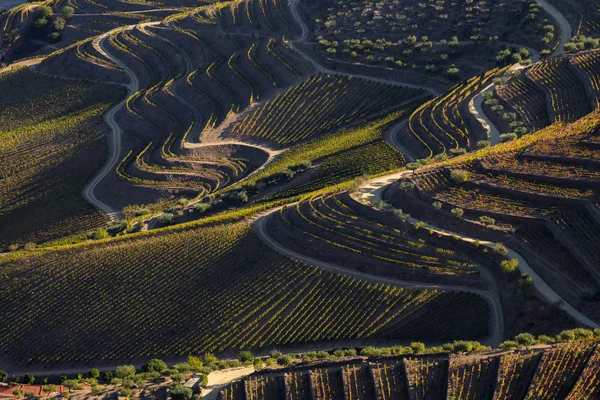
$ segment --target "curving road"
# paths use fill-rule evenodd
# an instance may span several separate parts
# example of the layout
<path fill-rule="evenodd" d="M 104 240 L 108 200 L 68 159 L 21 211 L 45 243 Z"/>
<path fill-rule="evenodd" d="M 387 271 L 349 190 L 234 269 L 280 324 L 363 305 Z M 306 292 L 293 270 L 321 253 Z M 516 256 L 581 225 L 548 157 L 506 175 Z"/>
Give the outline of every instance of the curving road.
<path fill-rule="evenodd" d="M 125 105 L 128 98 L 133 94 L 139 90 L 139 81 L 135 73 L 123 62 L 108 51 L 105 47 L 105 41 L 112 31 L 110 31 L 100 36 L 93 40 L 93 45 L 101 54 L 117 64 L 124 69 L 130 79 L 130 83 L 128 86 L 128 95 L 120 102 L 109 109 L 104 115 L 104 120 L 109 126 L 112 132 L 112 140 L 109 139 L 109 159 L 98 173 L 85 187 L 83 193 L 83 197 L 89 202 L 112 217 L 116 217 L 117 210 L 102 202 L 96 197 L 94 192 L 99 183 L 118 165 L 121 152 L 121 140 L 122 130 L 116 122 L 115 117 L 116 113 Z M 132 25 L 124 29 L 133 29 Z"/>
<path fill-rule="evenodd" d="M 559 26 L 561 33 L 560 43 L 555 51 L 550 56 L 558 56 L 564 53 L 564 45 L 570 41 L 572 37 L 573 28 L 566 19 L 563 14 L 552 5 L 545 0 L 536 0 L 542 7 L 551 17 L 555 19 Z"/>
<path fill-rule="evenodd" d="M 503 340 L 505 328 L 503 310 L 498 296 L 494 293 L 495 283 L 491 282 L 492 288 L 488 291 L 456 285 L 435 284 L 413 281 L 402 280 L 384 277 L 361 272 L 300 254 L 284 246 L 273 238 L 268 231 L 267 226 L 268 220 L 282 208 L 280 207 L 268 211 L 269 213 L 257 219 L 253 224 L 254 229 L 259 238 L 270 248 L 274 251 L 286 257 L 314 266 L 318 267 L 330 272 L 339 273 L 374 283 L 387 284 L 399 287 L 427 289 L 434 290 L 455 291 L 472 293 L 482 296 L 489 303 L 492 316 L 490 319 L 490 335 L 485 341 L 485 343 L 495 347 Z M 486 281 L 488 278 L 482 275 Z"/>
<path fill-rule="evenodd" d="M 576 309 L 550 287 L 535 271 L 521 254 L 512 249 L 508 248 L 508 257 L 519 260 L 519 270 L 523 273 L 527 274 L 532 278 L 534 286 L 545 300 L 551 303 L 560 303 L 559 308 L 568 314 L 579 323 L 594 328 L 600 328 L 599 324 L 591 320 Z M 409 171 L 404 171 L 371 180 L 359 189 L 362 194 L 363 199 L 370 203 L 379 201 L 383 201 L 383 195 L 388 186 L 403 177 L 409 176 L 413 173 Z M 455 236 L 466 242 L 471 243 L 478 241 L 483 245 L 491 248 L 496 244 L 489 241 L 477 239 L 463 234 L 451 231 L 429 224 L 426 227 L 432 229 L 436 233 L 447 236 Z M 412 223 L 416 223 L 420 221 L 412 217 L 408 220 Z"/>

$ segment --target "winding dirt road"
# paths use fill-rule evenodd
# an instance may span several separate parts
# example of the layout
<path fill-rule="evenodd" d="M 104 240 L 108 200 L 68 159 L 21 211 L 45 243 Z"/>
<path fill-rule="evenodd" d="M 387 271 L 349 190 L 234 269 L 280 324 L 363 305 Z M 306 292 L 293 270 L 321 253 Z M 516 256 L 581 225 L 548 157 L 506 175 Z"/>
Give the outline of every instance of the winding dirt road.
<path fill-rule="evenodd" d="M 116 113 L 126 104 L 128 98 L 133 94 L 139 90 L 139 81 L 135 73 L 123 62 L 108 51 L 105 47 L 105 41 L 112 31 L 110 31 L 98 37 L 93 42 L 93 47 L 103 55 L 123 68 L 130 80 L 128 87 L 128 95 L 120 102 L 109 109 L 104 115 L 104 119 L 112 131 L 112 136 L 109 140 L 109 159 L 98 173 L 85 187 L 83 193 L 83 197 L 89 202 L 107 214 L 112 215 L 119 212 L 107 204 L 102 202 L 95 196 L 94 192 L 99 183 L 118 165 L 121 152 L 121 140 L 122 130 L 116 122 L 115 117 Z M 133 25 L 124 29 L 133 29 Z"/>
<path fill-rule="evenodd" d="M 508 248 L 508 258 L 519 259 L 519 270 L 523 273 L 527 274 L 532 278 L 534 286 L 544 299 L 550 303 L 560 303 L 559 307 L 579 323 L 594 328 L 600 328 L 600 325 L 587 317 L 577 310 L 549 286 L 535 271 L 530 265 L 525 257 L 513 249 Z M 409 176 L 413 173 L 409 171 L 404 171 L 371 180 L 359 189 L 364 199 L 370 203 L 379 201 L 383 201 L 383 194 L 390 184 L 395 182 L 400 178 Z M 478 241 L 483 245 L 492 248 L 495 243 L 475 238 L 459 233 L 451 231 L 429 224 L 426 226 L 435 232 L 447 236 L 455 236 L 466 242 L 471 243 Z M 412 217 L 408 219 L 413 224 L 421 221 Z"/>
<path fill-rule="evenodd" d="M 268 231 L 267 226 L 268 220 L 274 216 L 281 207 L 271 210 L 268 214 L 256 220 L 253 224 L 254 230 L 261 240 L 270 248 L 274 251 L 284 256 L 313 266 L 318 267 L 330 272 L 344 274 L 354 278 L 368 281 L 372 283 L 387 284 L 399 287 L 408 288 L 415 288 L 433 290 L 453 291 L 473 293 L 481 296 L 489 303 L 492 316 L 490 319 L 490 336 L 483 341 L 490 346 L 496 346 L 502 342 L 504 334 L 504 318 L 502 306 L 497 295 L 489 291 L 455 285 L 436 284 L 414 281 L 401 280 L 364 273 L 351 269 L 303 255 L 292 250 L 286 247 L 274 239 Z M 495 286 L 492 279 L 493 288 Z"/>

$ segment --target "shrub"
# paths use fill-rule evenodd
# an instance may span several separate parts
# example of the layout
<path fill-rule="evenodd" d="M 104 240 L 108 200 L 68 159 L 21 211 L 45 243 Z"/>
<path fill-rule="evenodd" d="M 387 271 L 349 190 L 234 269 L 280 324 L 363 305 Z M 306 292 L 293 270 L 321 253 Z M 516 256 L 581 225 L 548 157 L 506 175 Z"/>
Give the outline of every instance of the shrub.
<path fill-rule="evenodd" d="M 112 221 L 108 226 L 106 229 L 107 233 L 112 236 L 115 236 L 120 233 L 126 230 L 127 228 L 127 222 L 125 221 Z"/>
<path fill-rule="evenodd" d="M 456 207 L 451 210 L 452 215 L 458 218 L 459 218 L 463 217 L 464 213 L 464 210 L 461 208 Z"/>
<path fill-rule="evenodd" d="M 461 155 L 466 154 L 467 150 L 463 148 L 453 148 L 452 150 L 451 148 L 449 152 L 451 156 L 457 156 Z"/>
<path fill-rule="evenodd" d="M 308 169 L 312 167 L 312 165 L 311 161 L 305 160 L 297 164 L 292 165 L 288 166 L 288 169 L 295 172 L 299 171 L 303 171 Z"/>
<path fill-rule="evenodd" d="M 277 364 L 283 366 L 288 366 L 292 364 L 293 360 L 294 359 L 290 356 L 288 355 L 283 355 L 277 358 Z"/>
<path fill-rule="evenodd" d="M 42 389 L 45 393 L 52 393 L 56 392 L 57 388 L 56 385 L 52 384 L 47 384 L 43 386 Z"/>
<path fill-rule="evenodd" d="M 71 18 L 74 14 L 74 8 L 69 6 L 65 6 L 62 10 L 61 14 L 62 14 L 63 17 L 67 19 Z"/>
<path fill-rule="evenodd" d="M 242 191 L 237 191 L 229 192 L 225 194 L 221 197 L 224 202 L 229 202 L 234 203 L 240 205 L 247 203 L 249 199 L 246 191 L 240 190 Z"/>
<path fill-rule="evenodd" d="M 167 370 L 167 366 L 165 362 L 159 359 L 153 359 L 143 365 L 142 370 L 145 372 L 157 372 L 161 373 L 166 370 Z"/>
<path fill-rule="evenodd" d="M 438 210 L 442 209 L 442 205 L 443 206 L 441 202 L 437 201 L 432 203 L 433 208 L 437 209 Z"/>
<path fill-rule="evenodd" d="M 421 342 L 412 342 L 410 345 L 411 350 L 416 354 L 417 354 L 421 353 L 425 351 L 425 344 Z"/>
<path fill-rule="evenodd" d="M 348 357 L 352 357 L 357 356 L 357 351 L 354 349 L 348 349 L 344 350 L 344 356 Z"/>
<path fill-rule="evenodd" d="M 466 341 L 456 341 L 451 345 L 452 347 L 452 351 L 458 353 L 466 353 L 472 351 L 473 351 L 473 346 L 472 342 Z"/>
<path fill-rule="evenodd" d="M 218 361 L 218 358 L 211 353 L 207 353 L 201 358 L 201 362 L 205 365 L 209 365 L 214 364 Z"/>
<path fill-rule="evenodd" d="M 415 186 L 412 182 L 404 181 L 406 182 L 401 182 L 399 186 L 401 190 L 407 192 L 414 189 L 415 187 Z"/>
<path fill-rule="evenodd" d="M 480 216 L 479 219 L 480 222 L 485 225 L 494 225 L 495 223 L 495 219 L 488 216 Z"/>
<path fill-rule="evenodd" d="M 539 335 L 537 336 L 537 340 L 539 343 L 546 344 L 551 344 L 555 342 L 556 341 L 552 338 L 548 336 L 544 335 Z"/>
<path fill-rule="evenodd" d="M 476 148 L 479 149 L 489 148 L 491 145 L 489 140 L 481 140 L 476 143 Z"/>
<path fill-rule="evenodd" d="M 35 378 L 32 374 L 26 373 L 24 376 L 23 382 L 26 384 L 31 385 L 35 382 Z"/>
<path fill-rule="evenodd" d="M 35 10 L 35 15 L 39 18 L 49 18 L 53 16 L 53 11 L 51 7 L 44 5 L 40 5 L 42 6 L 38 6 Z"/>
<path fill-rule="evenodd" d="M 519 262 L 518 259 L 512 259 L 510 260 L 504 260 L 500 263 L 500 267 L 503 272 L 507 274 L 509 274 L 513 273 L 517 270 Z"/>
<path fill-rule="evenodd" d="M 325 359 L 330 357 L 330 354 L 326 351 L 320 351 L 316 353 L 316 357 L 319 359 Z"/>
<path fill-rule="evenodd" d="M 91 369 L 89 373 L 89 377 L 92 379 L 98 379 L 100 376 L 100 372 L 99 370 L 94 368 L 95 369 Z"/>
<path fill-rule="evenodd" d="M 185 375 L 181 373 L 171 374 L 171 380 L 172 378 L 173 382 L 179 383 L 184 381 L 185 379 Z"/>
<path fill-rule="evenodd" d="M 506 134 L 501 134 L 500 137 L 500 142 L 504 143 L 507 142 L 517 139 L 517 134 L 515 133 L 508 133 Z"/>
<path fill-rule="evenodd" d="M 102 379 L 104 383 L 110 383 L 114 377 L 114 375 L 112 371 L 106 371 L 105 373 L 104 371 L 103 377 Z"/>
<path fill-rule="evenodd" d="M 470 174 L 468 171 L 462 170 L 451 170 L 450 172 L 450 176 L 452 180 L 458 183 L 464 183 L 468 181 Z"/>
<path fill-rule="evenodd" d="M 162 213 L 157 219 L 158 224 L 162 226 L 166 226 L 175 223 L 175 216 L 171 213 Z"/>
<path fill-rule="evenodd" d="M 495 243 L 492 250 L 495 251 L 493 252 L 500 255 L 504 255 L 508 254 L 508 250 L 504 244 L 502 243 Z"/>
<path fill-rule="evenodd" d="M 119 394 L 120 396 L 129 398 L 132 394 L 132 390 L 128 388 L 122 388 L 119 392 Z"/>
<path fill-rule="evenodd" d="M 253 361 L 254 359 L 252 352 L 248 351 L 241 351 L 238 358 L 240 362 L 244 363 Z"/>
<path fill-rule="evenodd" d="M 203 214 L 210 208 L 210 204 L 206 203 L 197 203 L 193 205 L 193 210 L 199 214 Z"/>
<path fill-rule="evenodd" d="M 499 346 L 499 348 L 504 349 L 514 348 L 518 347 L 518 343 L 516 341 L 510 340 L 509 340 L 502 342 Z"/>
<path fill-rule="evenodd" d="M 117 367 L 115 371 L 115 375 L 116 377 L 121 379 L 126 378 L 132 376 L 136 374 L 136 369 L 134 365 L 122 365 Z"/>
<path fill-rule="evenodd" d="M 260 358 L 255 358 L 253 361 L 253 365 L 255 370 L 260 370 L 264 368 L 264 363 L 262 359 Z"/>
<path fill-rule="evenodd" d="M 514 339 L 519 345 L 524 346 L 529 346 L 533 345 L 535 341 L 535 337 L 532 334 L 528 333 L 522 333 L 514 337 Z"/>
<path fill-rule="evenodd" d="M 5 382 L 7 381 L 8 377 L 8 373 L 2 370 L 0 370 L 0 382 L 4 383 Z"/>
<path fill-rule="evenodd" d="M 406 168 L 412 171 L 414 171 L 422 166 L 418 163 L 416 162 L 412 162 L 407 164 L 406 163 Z"/>
<path fill-rule="evenodd" d="M 104 239 L 109 237 L 108 233 L 107 233 L 106 229 L 100 228 L 97 229 L 87 234 L 87 238 L 91 240 L 99 240 Z"/>

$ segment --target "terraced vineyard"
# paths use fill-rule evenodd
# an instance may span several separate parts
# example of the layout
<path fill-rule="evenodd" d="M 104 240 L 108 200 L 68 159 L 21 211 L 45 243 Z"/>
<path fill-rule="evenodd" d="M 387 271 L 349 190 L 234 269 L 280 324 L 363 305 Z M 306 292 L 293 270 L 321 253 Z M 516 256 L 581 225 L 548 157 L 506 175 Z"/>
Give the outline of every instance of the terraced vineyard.
<path fill-rule="evenodd" d="M 512 77 L 505 83 L 498 85 L 496 91 L 499 97 L 509 105 L 527 125 L 530 131 L 534 131 L 544 128 L 554 122 L 573 122 L 589 113 L 597 104 L 598 83 L 597 51 L 592 50 L 539 62 Z"/>
<path fill-rule="evenodd" d="M 102 125 L 102 113 L 125 93 L 123 88 L 114 85 L 67 81 L 35 74 L 24 68 L 0 76 L 0 118 L 2 122 L 0 129 L 0 194 L 0 249 L 6 249 L 10 245 L 23 245 L 28 242 L 39 243 L 104 225 L 105 217 L 82 199 L 80 194 L 85 184 L 104 161 L 106 127 Z M 15 92 L 14 85 L 20 87 L 19 91 Z"/>
<path fill-rule="evenodd" d="M 481 235 L 491 237 L 497 228 L 513 234 L 525 251 L 535 254 L 540 260 L 534 264 L 536 272 L 544 277 L 555 290 L 582 310 L 596 316 L 596 299 L 599 276 L 597 255 L 591 250 L 598 236 L 597 172 L 595 163 L 586 161 L 598 158 L 597 149 L 592 143 L 598 135 L 599 119 L 596 111 L 570 125 L 555 125 L 515 141 L 446 162 L 440 166 L 424 168 L 410 179 L 416 186 L 416 193 L 396 190 L 391 202 L 414 215 L 427 215 L 426 221 L 436 215 L 436 224 L 449 223 L 459 229 L 478 229 Z M 432 210 L 431 202 L 440 202 L 440 210 Z M 461 209 L 458 218 L 452 209 Z M 432 212 L 423 214 L 427 208 Z"/>
<path fill-rule="evenodd" d="M 345 266 L 369 273 L 404 278 L 431 280 L 439 279 L 443 276 L 445 280 L 459 282 L 466 284 L 476 284 L 477 270 L 474 263 L 466 257 L 439 244 L 429 244 L 424 241 L 406 235 L 407 228 L 402 222 L 390 220 L 383 212 L 374 212 L 356 201 L 346 192 L 309 198 L 289 207 L 284 208 L 274 217 L 270 221 L 269 231 L 282 243 L 299 243 L 294 248 L 303 253 L 325 261 L 336 261 L 343 260 Z M 312 244 L 308 248 L 303 244 L 307 241 Z"/>
<path fill-rule="evenodd" d="M 598 395 L 597 386 L 591 374 L 600 368 L 598 358 L 598 340 L 589 342 L 570 342 L 540 349 L 507 351 L 462 355 L 443 354 L 376 357 L 360 357 L 335 363 L 297 366 L 285 373 L 274 371 L 256 372 L 248 377 L 227 386 L 220 393 L 220 400 L 241 398 L 264 399 L 310 398 L 315 399 L 420 399 L 510 399 L 515 398 L 538 399 L 593 399 Z M 270 391 L 253 391 L 249 398 L 248 390 L 255 387 L 256 382 L 270 384 Z M 246 388 L 246 398 L 240 391 L 242 387 Z"/>
<path fill-rule="evenodd" d="M 429 157 L 442 153 L 449 153 L 453 150 L 463 149 L 468 150 L 474 148 L 476 142 L 480 140 L 487 140 L 483 133 L 470 124 L 465 117 L 465 111 L 470 100 L 482 89 L 488 85 L 499 72 L 498 70 L 492 70 L 456 86 L 450 91 L 441 96 L 422 105 L 410 117 L 407 126 L 408 133 L 405 140 L 414 139 L 407 142 L 411 148 L 419 149 L 419 154 Z"/>
<path fill-rule="evenodd" d="M 251 231 L 246 222 L 230 223 L 224 226 L 191 228 L 110 241 L 103 243 L 35 253 L 18 253 L 0 258 L 0 295 L 3 300 L 4 315 L 15 322 L 0 329 L 0 346 L 12 360 L 26 363 L 78 361 L 144 357 L 151 354 L 221 353 L 228 350 L 268 348 L 300 343 L 355 339 L 372 340 L 396 340 L 428 334 L 440 340 L 455 340 L 454 332 L 440 330 L 421 318 L 426 310 L 455 310 L 457 314 L 445 313 L 445 317 L 454 320 L 453 328 L 478 338 L 486 334 L 487 316 L 485 303 L 475 295 L 450 293 L 438 290 L 416 290 L 374 284 L 293 262 L 270 251 Z M 49 321 L 41 317 L 56 309 L 62 310 Z M 469 308 L 453 307 L 463 301 Z M 134 301 L 137 307 L 128 307 Z M 84 307 L 85 314 L 78 313 Z"/>
<path fill-rule="evenodd" d="M 363 120 L 371 116 L 388 112 L 422 93 L 420 90 L 400 87 L 371 82 L 365 79 L 318 74 L 289 89 L 250 113 L 231 127 L 228 136 L 238 138 L 256 139 L 280 146 L 290 146 L 313 138 L 354 122 Z M 340 102 L 341 97 L 344 101 Z"/>
<path fill-rule="evenodd" d="M 360 356 L 332 365 L 318 363 L 252 375 L 223 389 L 222 399 L 534 399 L 599 397 L 597 332 L 567 331 L 558 335 L 589 339 L 535 348 L 457 355 L 461 348 L 482 348 L 475 340 L 495 345 L 520 331 L 557 333 L 578 323 L 594 326 L 600 318 L 600 257 L 595 250 L 600 239 L 600 71 L 597 39 L 570 36 L 563 17 L 542 1 L 397 2 L 244 0 L 224 1 L 162 0 L 50 0 L 25 4 L 0 14 L 0 62 L 24 61 L 0 70 L 0 302 L 4 324 L 0 329 L 0 367 L 51 371 L 128 360 L 133 364 L 158 356 L 173 358 L 210 353 L 230 356 L 242 350 L 261 352 L 345 346 L 396 345 L 374 357 Z M 586 11 L 576 32 L 595 35 L 595 4 L 587 0 L 571 0 Z M 436 344 L 464 340 L 421 352 L 421 341 Z M 554 342 L 540 336 L 535 343 Z M 527 343 L 528 334 L 514 340 Z"/>

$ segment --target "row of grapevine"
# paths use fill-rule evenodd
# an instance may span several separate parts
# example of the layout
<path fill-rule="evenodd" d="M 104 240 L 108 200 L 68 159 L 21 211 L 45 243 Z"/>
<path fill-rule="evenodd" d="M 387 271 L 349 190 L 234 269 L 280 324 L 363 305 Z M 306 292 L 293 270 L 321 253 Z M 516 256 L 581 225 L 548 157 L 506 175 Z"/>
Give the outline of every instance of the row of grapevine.
<path fill-rule="evenodd" d="M 381 263 L 394 265 L 397 275 L 404 269 L 422 270 L 431 273 L 466 275 L 477 274 L 475 265 L 451 250 L 429 245 L 421 241 L 417 241 L 409 237 L 392 223 L 387 226 L 373 222 L 364 217 L 358 217 L 357 212 L 349 206 L 357 207 L 345 192 L 309 198 L 282 210 L 279 215 L 284 227 L 292 230 L 288 234 L 300 233 L 308 238 L 321 241 L 325 247 L 331 246 L 342 251 L 354 253 L 360 259 L 374 259 L 370 263 L 375 270 L 381 269 Z"/>
<path fill-rule="evenodd" d="M 0 118 L 2 122 L 0 152 L 0 249 L 6 249 L 10 244 L 39 243 L 96 227 L 104 223 L 104 217 L 81 199 L 80 193 L 86 182 L 104 160 L 106 128 L 102 124 L 102 113 L 114 102 L 124 95 L 124 89 L 109 85 L 60 79 L 36 74 L 25 68 L 3 74 L 0 78 Z"/>
<path fill-rule="evenodd" d="M 583 84 L 569 67 L 570 63 L 568 58 L 559 58 L 537 63 L 527 70 L 527 75 L 539 84 L 543 86 L 550 95 L 550 105 L 552 112 L 554 122 L 572 122 L 578 119 L 592 111 L 587 93 Z"/>
<path fill-rule="evenodd" d="M 393 108 L 419 94 L 418 90 L 396 87 L 379 83 L 373 83 L 363 79 L 323 74 L 318 74 L 279 95 L 246 115 L 230 128 L 228 136 L 240 138 L 255 138 L 282 146 L 292 145 L 331 131 L 345 125 L 352 123 Z"/>
<path fill-rule="evenodd" d="M 412 135 L 418 141 L 428 157 L 441 153 L 446 153 L 453 149 L 463 148 L 467 150 L 473 148 L 476 142 L 485 138 L 473 130 L 467 122 L 465 110 L 467 104 L 478 91 L 488 85 L 491 81 L 500 71 L 495 69 L 472 78 L 463 83 L 457 85 L 446 93 L 424 104 L 415 111 L 411 116 L 408 123 L 408 134 Z"/>
<path fill-rule="evenodd" d="M 599 393 L 600 349 L 596 343 L 574 342 L 543 349 L 519 350 L 468 355 L 450 355 L 446 354 L 403 356 L 390 356 L 373 360 L 369 358 L 331 363 L 323 362 L 316 365 L 302 365 L 285 372 L 274 370 L 266 372 L 258 371 L 240 381 L 234 381 L 221 391 L 219 400 L 238 399 L 271 400 L 298 399 L 346 400 L 351 399 L 399 400 L 468 399 L 582 399 L 589 400 L 596 399 Z M 246 386 L 246 397 L 233 395 Z"/>
<path fill-rule="evenodd" d="M 3 300 L 3 315 L 15 322 L 0 329 L 0 345 L 10 358 L 24 362 L 56 362 L 145 357 L 149 355 L 178 355 L 210 352 L 221 353 L 227 350 L 268 348 L 316 341 L 393 338 L 399 335 L 412 337 L 418 311 L 425 312 L 468 302 L 475 306 L 480 300 L 475 296 L 466 296 L 438 291 L 421 291 L 373 284 L 306 266 L 286 259 L 268 250 L 244 222 L 213 227 L 176 230 L 172 232 L 151 234 L 53 251 L 17 254 L 0 259 L 0 296 Z M 419 328 L 442 338 L 443 334 L 425 320 L 418 320 Z M 457 312 L 471 314 L 472 310 L 458 306 Z M 51 322 L 40 317 L 53 313 Z M 135 299 L 137 307 L 127 307 Z M 77 312 L 82 308 L 86 309 L 85 315 Z M 395 328 L 402 322 L 404 329 Z"/>

